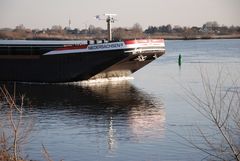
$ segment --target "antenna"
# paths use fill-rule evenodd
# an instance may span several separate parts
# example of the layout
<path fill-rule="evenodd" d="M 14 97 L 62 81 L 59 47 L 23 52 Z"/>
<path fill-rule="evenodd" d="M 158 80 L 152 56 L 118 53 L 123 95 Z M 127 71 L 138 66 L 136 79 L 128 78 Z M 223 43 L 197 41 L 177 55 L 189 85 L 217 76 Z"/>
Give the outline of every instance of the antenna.
<path fill-rule="evenodd" d="M 68 22 L 69 24 L 69 30 L 71 26 L 71 20 L 70 17 Z"/>
<path fill-rule="evenodd" d="M 105 17 L 103 18 L 102 19 L 101 15 L 97 15 L 96 18 L 96 19 L 101 20 L 105 20 L 107 23 L 108 39 L 110 41 L 112 41 L 112 34 L 111 27 L 111 23 L 113 23 L 117 20 L 113 17 L 118 15 L 116 14 L 110 14 L 106 13 L 102 15 Z"/>

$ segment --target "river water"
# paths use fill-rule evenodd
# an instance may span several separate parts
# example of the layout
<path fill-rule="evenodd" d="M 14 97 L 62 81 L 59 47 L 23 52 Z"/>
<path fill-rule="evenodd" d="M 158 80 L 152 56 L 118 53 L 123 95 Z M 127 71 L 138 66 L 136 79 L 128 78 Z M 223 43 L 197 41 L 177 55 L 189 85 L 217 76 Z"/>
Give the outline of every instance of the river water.
<path fill-rule="evenodd" d="M 132 161 L 152 161 L 169 160 L 190 161 L 203 159 L 206 155 L 196 149 L 189 146 L 182 136 L 187 138 L 191 136 L 197 138 L 198 132 L 194 130 L 196 126 L 206 130 L 211 124 L 189 104 L 186 99 L 185 87 L 190 88 L 200 95 L 202 90 L 201 85 L 201 71 L 207 72 L 211 80 L 215 79 L 219 70 L 223 68 L 234 80 L 240 77 L 240 40 L 194 40 L 192 41 L 166 41 L 166 54 L 132 75 L 134 79 L 132 80 L 115 81 L 106 83 L 86 84 L 82 85 L 78 84 L 17 84 L 17 92 L 25 95 L 26 115 L 26 121 L 30 115 L 34 126 L 27 144 L 25 144 L 23 150 L 29 159 L 38 160 L 44 160 L 42 152 L 42 144 L 44 145 L 53 160 L 80 161 L 78 160 L 91 161 L 95 160 L 104 161 L 114 160 L 119 161 L 125 160 Z M 178 54 L 182 54 L 183 62 L 181 68 L 177 65 Z M 202 144 L 201 139 L 194 139 L 196 144 Z"/>

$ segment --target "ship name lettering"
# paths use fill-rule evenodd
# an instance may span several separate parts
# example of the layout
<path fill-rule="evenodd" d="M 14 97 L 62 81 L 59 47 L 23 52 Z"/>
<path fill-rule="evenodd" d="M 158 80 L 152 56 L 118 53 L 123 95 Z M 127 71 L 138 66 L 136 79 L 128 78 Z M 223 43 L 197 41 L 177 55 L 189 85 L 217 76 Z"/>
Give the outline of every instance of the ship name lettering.
<path fill-rule="evenodd" d="M 114 48 L 118 48 L 123 47 L 123 43 L 115 43 L 111 44 L 101 44 L 90 46 L 87 48 L 90 50 L 103 49 Z"/>

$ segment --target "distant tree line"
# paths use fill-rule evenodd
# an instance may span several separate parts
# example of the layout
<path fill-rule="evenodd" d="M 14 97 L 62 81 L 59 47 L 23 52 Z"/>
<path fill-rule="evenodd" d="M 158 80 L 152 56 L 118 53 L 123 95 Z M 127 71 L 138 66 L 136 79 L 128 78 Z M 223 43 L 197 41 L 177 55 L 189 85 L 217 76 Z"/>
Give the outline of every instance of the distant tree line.
<path fill-rule="evenodd" d="M 240 31 L 240 26 L 231 26 L 229 27 L 224 25 L 220 26 L 216 21 L 210 21 L 212 22 L 208 22 L 202 25 L 202 27 L 195 27 L 197 26 L 189 27 L 185 27 L 177 26 L 177 25 L 173 27 L 169 24 L 168 25 L 156 26 L 150 26 L 143 32 L 148 34 L 163 33 L 182 33 L 186 32 L 199 33 L 199 34 L 203 33 L 207 33 L 224 34 L 228 34 L 239 33 Z"/>
<path fill-rule="evenodd" d="M 116 28 L 113 28 L 113 36 L 115 40 L 124 39 L 131 39 L 152 37 L 155 38 L 162 37 L 168 39 L 183 39 L 206 38 L 216 38 L 219 36 L 225 38 L 224 35 L 230 35 L 229 39 L 230 38 L 240 38 L 240 26 L 231 26 L 229 27 L 224 25 L 220 26 L 216 21 L 207 22 L 200 27 L 195 26 L 191 27 L 182 27 L 177 25 L 173 26 L 169 24 L 160 26 L 149 26 L 147 29 L 143 30 L 142 26 L 138 23 L 134 24 L 131 28 L 124 28 L 120 27 Z M 107 33 L 106 29 L 102 29 L 101 27 L 95 27 L 94 25 L 90 25 L 86 28 L 82 29 L 77 28 L 63 27 L 59 25 L 54 25 L 50 28 L 44 29 L 27 29 L 22 24 L 17 26 L 13 29 L 8 28 L 4 28 L 0 29 L 0 39 L 63 39 L 61 40 L 68 39 L 107 39 Z"/>

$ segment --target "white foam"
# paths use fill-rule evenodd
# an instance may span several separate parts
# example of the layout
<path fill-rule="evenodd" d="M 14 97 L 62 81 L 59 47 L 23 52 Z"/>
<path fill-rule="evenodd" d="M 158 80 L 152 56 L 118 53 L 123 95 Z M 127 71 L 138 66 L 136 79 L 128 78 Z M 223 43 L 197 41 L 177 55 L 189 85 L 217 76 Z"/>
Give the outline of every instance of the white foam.
<path fill-rule="evenodd" d="M 92 86 L 90 85 L 94 86 L 98 85 L 113 84 L 119 84 L 123 82 L 124 81 L 132 80 L 135 78 L 131 76 L 119 76 L 121 77 L 116 77 L 102 78 L 92 79 L 81 81 L 75 82 L 59 83 L 52 83 L 36 82 L 18 82 L 16 83 L 31 85 L 47 85 L 51 84 L 66 85 L 71 85 L 88 86 Z"/>
<path fill-rule="evenodd" d="M 111 84 L 118 84 L 124 81 L 132 80 L 135 78 L 131 76 L 125 76 L 121 77 L 117 77 L 103 78 L 95 79 L 87 80 L 76 82 L 69 83 L 71 84 L 85 86 L 92 86 L 108 84 L 110 83 Z"/>

